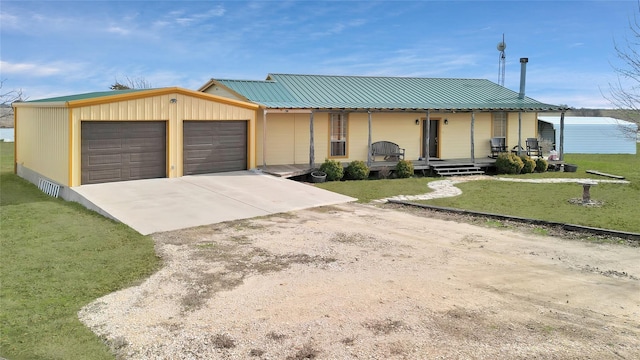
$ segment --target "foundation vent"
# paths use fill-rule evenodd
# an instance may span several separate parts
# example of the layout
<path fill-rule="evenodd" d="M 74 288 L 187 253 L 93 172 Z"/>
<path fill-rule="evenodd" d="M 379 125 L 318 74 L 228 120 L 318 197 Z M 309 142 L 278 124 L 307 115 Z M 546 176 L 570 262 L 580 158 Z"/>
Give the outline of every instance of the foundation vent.
<path fill-rule="evenodd" d="M 60 189 L 60 185 L 54 183 L 50 181 L 40 177 L 38 185 L 38 189 L 39 189 L 48 195 L 57 198 L 59 194 Z"/>

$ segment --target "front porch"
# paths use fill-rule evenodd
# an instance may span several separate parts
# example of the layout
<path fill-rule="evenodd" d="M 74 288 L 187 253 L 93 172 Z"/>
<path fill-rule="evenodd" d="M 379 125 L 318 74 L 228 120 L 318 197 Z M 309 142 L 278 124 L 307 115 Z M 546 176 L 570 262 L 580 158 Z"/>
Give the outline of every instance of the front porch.
<path fill-rule="evenodd" d="M 448 159 L 430 158 L 428 165 L 426 160 L 412 160 L 414 170 L 420 171 L 425 175 L 456 175 L 471 174 L 471 168 L 479 169 L 481 172 L 473 172 L 473 174 L 484 173 L 490 168 L 495 166 L 495 159 L 491 158 L 477 158 L 473 160 L 469 158 L 465 159 Z M 288 178 L 310 174 L 322 164 L 316 164 L 316 168 L 312 168 L 307 164 L 288 164 L 286 165 L 276 165 L 258 166 L 258 169 L 266 173 L 274 176 Z M 394 169 L 399 161 L 373 161 L 370 166 L 370 171 L 376 172 L 386 169 Z M 447 169 L 446 174 L 438 172 L 437 169 Z M 342 166 L 347 167 L 349 163 L 343 161 Z"/>

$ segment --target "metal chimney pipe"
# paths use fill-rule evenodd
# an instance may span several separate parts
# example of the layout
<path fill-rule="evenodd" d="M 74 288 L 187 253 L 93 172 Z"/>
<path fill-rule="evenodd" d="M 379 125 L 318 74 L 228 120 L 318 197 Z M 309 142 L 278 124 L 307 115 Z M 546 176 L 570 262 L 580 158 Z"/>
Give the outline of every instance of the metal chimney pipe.
<path fill-rule="evenodd" d="M 526 65 L 528 61 L 528 58 L 520 58 L 521 67 L 520 88 L 518 99 L 524 99 L 525 95 L 526 72 Z"/>

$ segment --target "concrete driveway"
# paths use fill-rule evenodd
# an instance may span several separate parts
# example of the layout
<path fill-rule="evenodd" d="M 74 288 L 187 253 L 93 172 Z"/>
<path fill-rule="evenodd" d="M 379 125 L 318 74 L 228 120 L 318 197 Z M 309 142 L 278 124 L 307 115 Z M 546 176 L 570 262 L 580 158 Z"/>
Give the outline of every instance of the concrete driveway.
<path fill-rule="evenodd" d="M 308 184 L 248 171 L 235 172 L 182 177 L 178 178 L 153 179 L 78 186 L 70 189 L 80 196 L 79 202 L 90 208 L 128 225 L 142 234 L 148 234 L 259 216 L 291 211 L 320 206 L 331 205 L 353 201 L 356 199 L 317 188 Z"/>

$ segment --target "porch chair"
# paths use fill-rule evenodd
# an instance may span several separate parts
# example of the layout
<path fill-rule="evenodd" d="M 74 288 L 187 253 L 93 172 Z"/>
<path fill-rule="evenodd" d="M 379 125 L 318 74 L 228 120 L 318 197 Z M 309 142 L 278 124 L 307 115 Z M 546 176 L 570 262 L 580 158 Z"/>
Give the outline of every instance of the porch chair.
<path fill-rule="evenodd" d="M 491 152 L 491 156 L 492 158 L 496 158 L 499 154 L 500 153 L 505 152 L 507 151 L 506 146 L 506 139 L 503 137 L 494 137 L 490 139 Z"/>
<path fill-rule="evenodd" d="M 542 147 L 540 146 L 537 138 L 527 138 L 526 141 L 526 148 L 527 156 L 533 156 L 542 157 Z"/>

